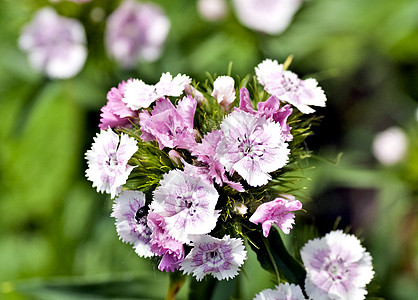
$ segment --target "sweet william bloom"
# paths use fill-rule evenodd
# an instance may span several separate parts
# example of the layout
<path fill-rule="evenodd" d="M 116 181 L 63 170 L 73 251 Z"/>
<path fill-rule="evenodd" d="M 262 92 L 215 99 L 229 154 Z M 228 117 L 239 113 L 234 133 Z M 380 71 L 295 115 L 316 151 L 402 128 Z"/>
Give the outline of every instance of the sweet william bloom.
<path fill-rule="evenodd" d="M 222 137 L 216 149 L 216 155 L 219 160 L 225 167 L 226 171 L 231 173 L 236 172 L 240 175 L 252 186 L 260 186 L 266 184 L 271 178 L 269 173 L 277 170 L 281 168 L 287 163 L 290 152 L 288 145 L 281 134 L 281 125 L 263 117 L 259 117 L 242 111 L 236 110 L 227 116 L 220 125 Z"/>
<path fill-rule="evenodd" d="M 182 171 L 175 169 L 166 174 L 160 182 L 160 186 L 155 189 L 153 195 L 153 200 L 150 206 L 153 212 L 163 217 L 166 224 L 166 229 L 173 238 L 183 243 L 188 243 L 191 239 L 191 235 L 209 233 L 215 226 L 220 213 L 215 208 L 218 198 L 218 194 L 214 186 L 204 182 L 199 178 L 191 176 L 186 174 Z"/>
<path fill-rule="evenodd" d="M 400 162 L 404 160 L 407 152 L 408 144 L 407 138 L 404 132 L 398 127 L 391 127 L 381 132 L 376 135 L 373 141 L 372 150 L 374 155 L 379 162 L 385 165 L 393 165 Z"/>
<path fill-rule="evenodd" d="M 152 233 L 151 238 L 151 244 L 150 249 L 156 254 L 163 257 L 158 267 L 159 270 L 164 271 L 174 271 L 178 269 L 180 263 L 184 258 L 185 251 L 182 243 L 172 238 L 166 229 L 166 224 L 163 217 L 151 211 L 148 215 L 148 225 L 151 229 Z"/>
<path fill-rule="evenodd" d="M 120 239 L 124 242 L 134 245 L 136 253 L 140 256 L 147 257 L 153 256 L 154 254 L 150 249 L 151 231 L 147 224 L 147 209 L 145 206 L 145 196 L 141 191 L 123 191 L 115 200 L 111 216 L 115 218 L 116 229 Z"/>
<path fill-rule="evenodd" d="M 94 142 L 91 149 L 86 152 L 85 157 L 87 159 L 88 167 L 86 171 L 86 177 L 93 182 L 93 187 L 96 187 L 98 192 L 111 194 L 112 199 L 121 192 L 122 186 L 126 181 L 134 166 L 127 165 L 129 160 L 138 149 L 136 140 L 123 133 L 122 133 L 120 137 L 110 129 L 100 131 L 94 139 Z"/>
<path fill-rule="evenodd" d="M 191 80 L 187 75 L 178 74 L 174 79 L 171 74 L 167 72 L 162 75 L 159 81 L 156 85 L 151 85 L 145 84 L 142 80 L 134 79 L 129 82 L 126 86 L 122 100 L 127 106 L 133 110 L 137 110 L 149 107 L 155 100 L 169 96 L 179 97 L 184 91 L 186 86 L 190 84 Z"/>
<path fill-rule="evenodd" d="M 107 50 L 110 56 L 114 57 L 122 66 L 128 68 L 133 67 L 138 60 L 153 61 L 159 58 L 161 53 L 161 48 L 165 41 L 170 28 L 170 22 L 160 7 L 155 4 L 147 3 L 140 3 L 134 0 L 125 0 L 108 18 L 105 31 L 105 41 Z"/>
<path fill-rule="evenodd" d="M 233 0 L 237 16 L 237 17 L 242 24 L 251 29 L 269 34 L 278 34 L 284 31 L 288 27 L 292 20 L 294 15 L 299 8 L 303 0 Z"/>
<path fill-rule="evenodd" d="M 84 65 L 87 56 L 86 41 L 84 29 L 81 23 L 77 20 L 60 16 L 51 8 L 46 7 L 38 11 L 31 23 L 25 26 L 19 39 L 19 45 L 21 49 L 27 52 L 31 66 L 39 72 L 45 73 L 49 77 L 63 79 L 72 77 L 79 73 Z"/>
<path fill-rule="evenodd" d="M 224 110 L 229 111 L 235 98 L 235 89 L 234 85 L 235 83 L 233 78 L 229 76 L 219 76 L 214 82 L 213 87 L 213 91 L 211 95 L 215 98 L 216 98 L 218 102 Z"/>
<path fill-rule="evenodd" d="M 246 112 L 259 116 L 264 116 L 272 120 L 277 123 L 279 123 L 282 129 L 281 133 L 286 141 L 290 141 L 294 138 L 290 132 L 291 128 L 287 123 L 287 118 L 291 115 L 292 111 L 289 104 L 282 107 L 280 107 L 280 100 L 274 96 L 269 97 L 266 101 L 257 103 L 257 111 L 252 106 L 251 101 L 248 90 L 244 86 L 240 91 L 240 100 L 239 109 Z"/>
<path fill-rule="evenodd" d="M 264 86 L 266 91 L 270 94 L 285 102 L 289 103 L 305 114 L 313 113 L 315 110 L 310 107 L 310 105 L 317 106 L 325 106 L 326 98 L 324 92 L 315 79 L 311 78 L 304 80 L 299 79 L 295 73 L 283 69 L 283 65 L 274 60 L 266 59 L 255 68 L 255 70 L 259 83 Z"/>
<path fill-rule="evenodd" d="M 276 286 L 275 289 L 266 289 L 261 292 L 254 297 L 253 300 L 305 300 L 305 298 L 300 287 L 297 285 L 286 283 L 282 284 L 279 285 L 281 286 Z"/>
<path fill-rule="evenodd" d="M 294 223 L 294 213 L 290 213 L 293 211 L 300 210 L 302 207 L 301 201 L 295 200 L 294 196 L 288 195 L 284 196 L 288 199 L 280 198 L 276 198 L 275 200 L 261 204 L 250 218 L 249 221 L 255 224 L 262 223 L 263 234 L 266 238 L 268 236 L 270 229 L 273 224 L 277 225 L 285 234 L 289 234 L 291 228 Z"/>
<path fill-rule="evenodd" d="M 100 129 L 104 130 L 109 127 L 113 128 L 118 127 L 131 127 L 131 121 L 132 117 L 138 117 L 138 113 L 130 109 L 126 105 L 122 100 L 125 90 L 126 84 L 132 81 L 132 79 L 129 79 L 127 82 L 123 81 L 119 83 L 118 87 L 112 87 L 110 91 L 107 93 L 107 97 L 108 103 L 100 110 L 102 111 L 101 116 L 99 127 Z"/>
<path fill-rule="evenodd" d="M 364 299 L 367 292 L 365 287 L 371 280 L 374 274 L 371 255 L 361 245 L 359 240 L 353 235 L 344 234 L 340 229 L 329 233 L 322 238 L 308 241 L 301 250 L 301 256 L 307 272 L 307 276 L 305 282 L 305 290 L 310 299 L 321 300 L 331 300 L 335 299 L 356 300 Z"/>
<path fill-rule="evenodd" d="M 243 244 L 243 240 L 239 238 L 232 238 L 228 235 L 226 235 L 221 239 L 215 238 L 208 235 L 202 235 L 194 237 L 193 241 L 193 248 L 183 261 L 180 264 L 180 269 L 186 274 L 193 274 L 198 281 L 202 280 L 208 273 L 219 280 L 228 279 L 235 277 L 238 273 L 239 269 L 247 258 L 245 249 Z"/>
<path fill-rule="evenodd" d="M 196 144 L 193 126 L 195 109 L 197 104 L 195 99 L 188 96 L 179 101 L 176 108 L 169 99 L 162 98 L 157 101 L 153 109 L 151 115 L 148 111 L 144 110 L 140 113 L 140 125 L 142 133 L 141 138 L 144 141 L 151 141 L 156 140 L 158 143 L 161 150 L 165 147 L 172 148 L 176 147 L 185 149 L 189 149 Z"/>
<path fill-rule="evenodd" d="M 197 4 L 198 11 L 199 13 L 202 18 L 211 21 L 219 21 L 225 18 L 226 15 L 228 11 L 227 4 L 225 0 L 199 0 Z"/>

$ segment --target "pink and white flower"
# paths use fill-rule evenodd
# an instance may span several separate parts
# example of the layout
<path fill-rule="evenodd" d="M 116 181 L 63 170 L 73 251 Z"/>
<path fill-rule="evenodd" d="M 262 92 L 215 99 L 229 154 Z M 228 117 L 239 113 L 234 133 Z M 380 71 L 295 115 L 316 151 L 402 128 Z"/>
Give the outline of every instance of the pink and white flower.
<path fill-rule="evenodd" d="M 196 144 L 193 126 L 195 109 L 197 104 L 195 99 L 188 96 L 179 101 L 176 108 L 168 98 L 162 98 L 157 101 L 153 109 L 151 115 L 148 111 L 144 110 L 140 113 L 140 125 L 142 133 L 141 138 L 144 141 L 151 141 L 156 140 L 158 143 L 161 150 L 165 147 L 172 148 L 177 147 L 179 148 L 190 149 Z"/>
<path fill-rule="evenodd" d="M 229 111 L 235 98 L 235 86 L 234 88 L 235 83 L 233 78 L 229 76 L 218 76 L 214 82 L 213 87 L 213 91 L 211 95 L 215 98 L 216 98 L 221 107 L 226 111 Z"/>
<path fill-rule="evenodd" d="M 295 200 L 295 197 L 291 195 L 282 195 L 287 198 L 276 198 L 275 200 L 261 204 L 254 213 L 249 219 L 249 221 L 255 224 L 262 223 L 263 234 L 266 238 L 268 236 L 270 229 L 273 224 L 277 225 L 285 234 L 289 234 L 291 228 L 294 223 L 294 213 L 290 213 L 293 211 L 300 210 L 302 207 L 301 201 Z"/>
<path fill-rule="evenodd" d="M 116 229 L 120 239 L 124 242 L 134 245 L 135 251 L 139 256 L 150 257 L 155 254 L 150 250 L 151 231 L 147 224 L 147 210 L 145 206 L 145 195 L 141 192 L 128 190 L 122 192 L 115 200 L 111 217 L 116 218 Z"/>
<path fill-rule="evenodd" d="M 266 184 L 271 178 L 269 173 L 277 170 L 286 165 L 290 151 L 281 133 L 282 128 L 279 124 L 263 117 L 258 117 L 244 111 L 236 110 L 227 116 L 220 125 L 222 137 L 216 149 L 216 155 L 219 160 L 225 167 L 226 171 L 231 173 L 236 172 L 252 186 L 260 186 Z"/>
<path fill-rule="evenodd" d="M 165 230 L 175 239 L 183 243 L 189 243 L 191 240 L 191 235 L 202 234 L 207 234 L 215 227 L 220 211 L 214 210 L 219 196 L 214 186 L 204 182 L 199 178 L 191 176 L 186 174 L 182 171 L 175 169 L 166 174 L 160 182 L 160 186 L 155 189 L 153 200 L 150 206 L 153 212 L 163 217 L 166 224 Z"/>
<path fill-rule="evenodd" d="M 86 40 L 84 29 L 82 25 L 78 20 L 65 17 L 59 15 L 51 8 L 47 7 L 38 11 L 31 23 L 25 26 L 19 39 L 19 45 L 21 49 L 28 53 L 30 65 L 36 70 L 45 74 L 51 78 L 58 78 L 63 79 L 72 77 L 79 73 L 83 66 L 87 57 Z"/>
<path fill-rule="evenodd" d="M 300 287 L 300 286 L 292 284 L 286 283 L 282 284 L 279 285 L 281 286 L 276 286 L 275 289 L 266 289 L 262 291 L 253 298 L 253 300 L 305 300 L 305 298 Z"/>
<path fill-rule="evenodd" d="M 233 0 L 238 20 L 244 25 L 251 29 L 269 34 L 278 34 L 284 31 L 290 24 L 294 15 L 301 5 L 302 0 Z"/>
<path fill-rule="evenodd" d="M 171 25 L 169 19 L 158 5 L 150 3 L 140 3 L 134 0 L 126 0 L 108 17 L 105 32 L 105 38 L 106 48 L 110 56 L 114 57 L 122 66 L 128 68 L 133 67 L 138 60 L 153 61 L 159 58 L 161 54 L 161 49 L 166 39 Z"/>
<path fill-rule="evenodd" d="M 107 97 L 108 103 L 100 110 L 102 111 L 101 116 L 99 127 L 100 129 L 104 130 L 109 127 L 113 128 L 118 127 L 131 127 L 131 122 L 130 120 L 134 117 L 138 117 L 138 113 L 130 109 L 126 105 L 122 100 L 125 90 L 127 84 L 133 80 L 129 79 L 127 82 L 123 81 L 119 83 L 118 87 L 112 87 L 110 91 L 107 93 Z"/>
<path fill-rule="evenodd" d="M 148 225 L 152 231 L 150 248 L 152 252 L 163 257 L 158 267 L 159 270 L 164 271 L 174 271 L 178 269 L 180 263 L 184 258 L 185 253 L 183 244 L 172 237 L 165 228 L 166 228 L 166 223 L 163 217 L 151 211 L 148 215 Z"/>
<path fill-rule="evenodd" d="M 340 229 L 329 233 L 322 238 L 317 238 L 307 242 L 301 250 L 301 256 L 307 272 L 307 276 L 305 282 L 305 289 L 310 299 L 327 300 L 336 299 L 359 300 L 364 299 L 367 292 L 365 286 L 370 282 L 374 275 L 371 256 L 361 245 L 359 240 L 353 235 L 344 234 Z"/>
<path fill-rule="evenodd" d="M 208 273 L 219 280 L 234 278 L 238 273 L 239 269 L 247 258 L 245 248 L 243 244 L 243 240 L 239 238 L 232 238 L 228 235 L 226 235 L 221 239 L 215 238 L 208 235 L 199 235 L 192 240 L 193 246 L 192 250 L 180 264 L 180 269 L 187 274 L 193 274 L 198 281 L 202 280 Z"/>
<path fill-rule="evenodd" d="M 129 160 L 138 149 L 136 140 L 123 133 L 122 133 L 120 137 L 110 129 L 100 131 L 94 139 L 94 142 L 91 149 L 86 152 L 85 157 L 87 159 L 88 167 L 86 171 L 86 177 L 93 182 L 93 187 L 96 187 L 98 192 L 111 194 L 112 199 L 121 192 L 123 183 L 125 184 L 129 175 L 134 168 L 134 166 L 127 165 Z"/>
<path fill-rule="evenodd" d="M 324 92 L 315 79 L 311 78 L 304 80 L 299 79 L 295 73 L 283 69 L 283 65 L 274 60 L 266 59 L 255 68 L 255 70 L 259 83 L 264 86 L 267 92 L 284 102 L 290 103 L 303 113 L 306 114 L 313 113 L 315 110 L 310 107 L 310 105 L 317 106 L 325 106 L 326 98 Z"/>
<path fill-rule="evenodd" d="M 197 8 L 200 15 L 203 18 L 210 21 L 219 21 L 223 19 L 224 19 L 228 12 L 228 8 L 227 5 L 226 0 L 198 0 L 197 4 Z"/>

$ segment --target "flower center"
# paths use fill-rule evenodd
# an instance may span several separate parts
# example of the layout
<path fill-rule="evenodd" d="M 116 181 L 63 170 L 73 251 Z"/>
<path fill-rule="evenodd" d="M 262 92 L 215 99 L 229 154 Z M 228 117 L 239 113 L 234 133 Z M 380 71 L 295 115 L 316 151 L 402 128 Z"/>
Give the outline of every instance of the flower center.
<path fill-rule="evenodd" d="M 108 167 L 112 168 L 118 165 L 118 163 L 117 156 L 115 151 L 113 151 L 109 153 L 108 158 L 105 162 L 107 166 L 110 166 Z"/>
<path fill-rule="evenodd" d="M 240 152 L 244 154 L 244 156 L 250 156 L 251 160 L 255 157 L 262 157 L 263 155 L 263 151 L 259 150 L 257 146 L 260 144 L 252 142 L 246 133 L 242 138 L 238 137 L 237 140 L 239 143 L 238 148 Z"/>
<path fill-rule="evenodd" d="M 147 209 L 144 205 L 143 207 L 141 207 L 136 211 L 135 218 L 136 223 L 139 224 L 145 225 L 147 222 Z"/>
<path fill-rule="evenodd" d="M 288 92 L 294 92 L 294 93 L 298 92 L 299 85 L 297 81 L 290 78 L 286 76 L 282 75 L 282 82 L 281 82 L 283 86 L 285 91 Z"/>
<path fill-rule="evenodd" d="M 348 270 L 345 265 L 343 260 L 339 257 L 338 259 L 330 261 L 329 263 L 325 265 L 325 270 L 330 276 L 334 281 L 339 281 L 343 280 L 346 276 L 348 272 Z"/>

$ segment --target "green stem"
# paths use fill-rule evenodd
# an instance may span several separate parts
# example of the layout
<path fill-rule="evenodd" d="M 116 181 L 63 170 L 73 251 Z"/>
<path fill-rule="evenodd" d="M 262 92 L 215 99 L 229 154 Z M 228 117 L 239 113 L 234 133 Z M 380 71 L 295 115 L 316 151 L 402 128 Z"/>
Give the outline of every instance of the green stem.
<path fill-rule="evenodd" d="M 186 279 L 186 276 L 178 272 L 172 272 L 174 273 L 170 273 L 170 280 L 168 289 L 165 300 L 175 300 L 177 295 L 181 288 L 184 284 Z"/>
<path fill-rule="evenodd" d="M 268 253 L 270 259 L 272 263 L 274 270 L 276 274 L 278 284 L 280 287 L 280 282 L 281 282 L 280 278 L 280 274 L 276 263 L 274 258 L 272 254 L 266 238 L 263 238 L 263 241 Z"/>

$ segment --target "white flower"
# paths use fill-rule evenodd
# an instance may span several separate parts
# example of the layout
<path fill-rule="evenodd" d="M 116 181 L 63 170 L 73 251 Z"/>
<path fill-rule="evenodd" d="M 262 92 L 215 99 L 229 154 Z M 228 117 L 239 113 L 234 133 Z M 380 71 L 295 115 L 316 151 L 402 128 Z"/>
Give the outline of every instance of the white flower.
<path fill-rule="evenodd" d="M 220 280 L 234 278 L 238 273 L 239 269 L 247 258 L 245 248 L 243 244 L 243 240 L 239 238 L 232 238 L 228 235 L 225 235 L 221 240 L 207 235 L 201 235 L 194 238 L 193 241 L 193 248 L 183 261 L 180 264 L 180 269 L 187 274 L 193 274 L 199 282 L 205 275 L 209 274 Z"/>
<path fill-rule="evenodd" d="M 150 249 L 151 231 L 147 224 L 147 213 L 145 205 L 145 195 L 139 191 L 127 190 L 129 191 L 124 191 L 116 198 L 112 208 L 113 210 L 111 216 L 117 219 L 115 223 L 118 235 L 123 242 L 133 244 L 136 252 L 139 256 L 148 257 L 155 255 Z"/>
<path fill-rule="evenodd" d="M 234 85 L 235 83 L 233 78 L 229 76 L 219 76 L 214 82 L 212 96 L 217 99 L 218 103 L 222 106 L 222 108 L 228 111 L 232 104 L 235 99 L 235 90 Z"/>
<path fill-rule="evenodd" d="M 302 113 L 306 114 L 313 113 L 315 110 L 308 106 L 310 105 L 319 106 L 325 106 L 326 97 L 322 89 L 318 85 L 317 81 L 311 78 L 304 80 L 299 79 L 295 73 L 283 69 L 283 65 L 274 60 L 266 59 L 255 68 L 255 70 L 259 83 L 264 86 L 266 91 L 270 94 L 276 97 L 282 101 L 287 102 L 299 109 Z"/>
<path fill-rule="evenodd" d="M 393 165 L 400 162 L 405 158 L 407 151 L 408 143 L 407 138 L 405 134 L 400 128 L 396 127 L 391 127 L 382 132 L 378 133 L 375 137 L 373 141 L 373 145 L 372 149 L 374 155 L 379 162 L 385 165 Z"/>
<path fill-rule="evenodd" d="M 160 181 L 160 186 L 155 189 L 153 200 L 150 206 L 153 212 L 163 217 L 168 231 L 171 236 L 182 243 L 188 243 L 191 239 L 191 235 L 209 233 L 216 225 L 217 220 L 219 216 L 219 211 L 214 209 L 218 199 L 218 194 L 213 185 L 204 182 L 199 178 L 187 175 L 182 171 L 175 169 L 164 175 L 163 180 Z"/>
<path fill-rule="evenodd" d="M 372 259 L 370 255 L 361 245 L 359 240 L 353 235 L 344 234 L 340 229 L 329 233 L 320 239 L 315 239 L 307 242 L 301 250 L 301 256 L 307 272 L 305 283 L 306 292 L 311 299 L 320 300 L 332 300 L 336 299 L 355 300 L 359 300 L 364 299 L 367 293 L 365 286 L 370 282 L 373 277 L 374 273 L 371 261 Z"/>
<path fill-rule="evenodd" d="M 297 285 L 286 283 L 282 284 L 279 285 L 281 286 L 276 286 L 275 289 L 266 289 L 261 292 L 254 297 L 253 300 L 305 300 L 305 298 L 300 287 Z"/>
<path fill-rule="evenodd" d="M 30 63 L 35 70 L 42 72 L 52 78 L 69 78 L 75 76 L 83 67 L 87 56 L 86 41 L 84 29 L 81 23 L 77 20 L 60 16 L 51 8 L 47 7 L 38 11 L 31 23 L 24 27 L 23 31 L 19 39 L 19 45 L 21 49 L 28 53 Z"/>
<path fill-rule="evenodd" d="M 156 100 L 168 96 L 173 96 L 177 97 L 181 95 L 185 89 L 186 85 L 190 84 L 191 80 L 187 75 L 178 74 L 174 79 L 168 71 L 167 73 L 162 74 L 159 82 L 155 85 L 148 85 L 141 80 L 135 79 L 129 81 L 126 85 L 122 101 L 125 102 L 127 107 L 133 110 L 137 110 L 148 107 Z"/>
<path fill-rule="evenodd" d="M 272 177 L 268 174 L 281 168 L 287 163 L 290 151 L 281 133 L 282 127 L 277 123 L 263 116 L 259 117 L 243 111 L 236 110 L 227 116 L 220 125 L 222 137 L 216 149 L 216 155 L 220 162 L 228 172 L 236 172 L 240 175 L 252 186 L 260 186 L 266 184 Z"/>
<path fill-rule="evenodd" d="M 228 11 L 226 1 L 224 0 L 199 0 L 197 4 L 199 14 L 205 19 L 211 21 L 218 21 L 223 19 L 226 15 Z"/>
<path fill-rule="evenodd" d="M 233 1 L 238 19 L 244 25 L 251 29 L 270 34 L 278 34 L 284 31 L 288 27 L 292 20 L 294 15 L 299 8 L 303 0 L 235 0 Z"/>
<path fill-rule="evenodd" d="M 112 198 L 121 192 L 122 186 L 126 181 L 134 166 L 127 165 L 129 160 L 138 149 L 136 140 L 123 133 L 122 133 L 119 142 L 119 136 L 110 129 L 100 131 L 94 139 L 94 142 L 91 149 L 86 152 L 85 157 L 87 159 L 88 167 L 86 171 L 86 177 L 93 182 L 93 187 L 97 187 L 98 192 L 102 192 L 110 193 Z"/>

